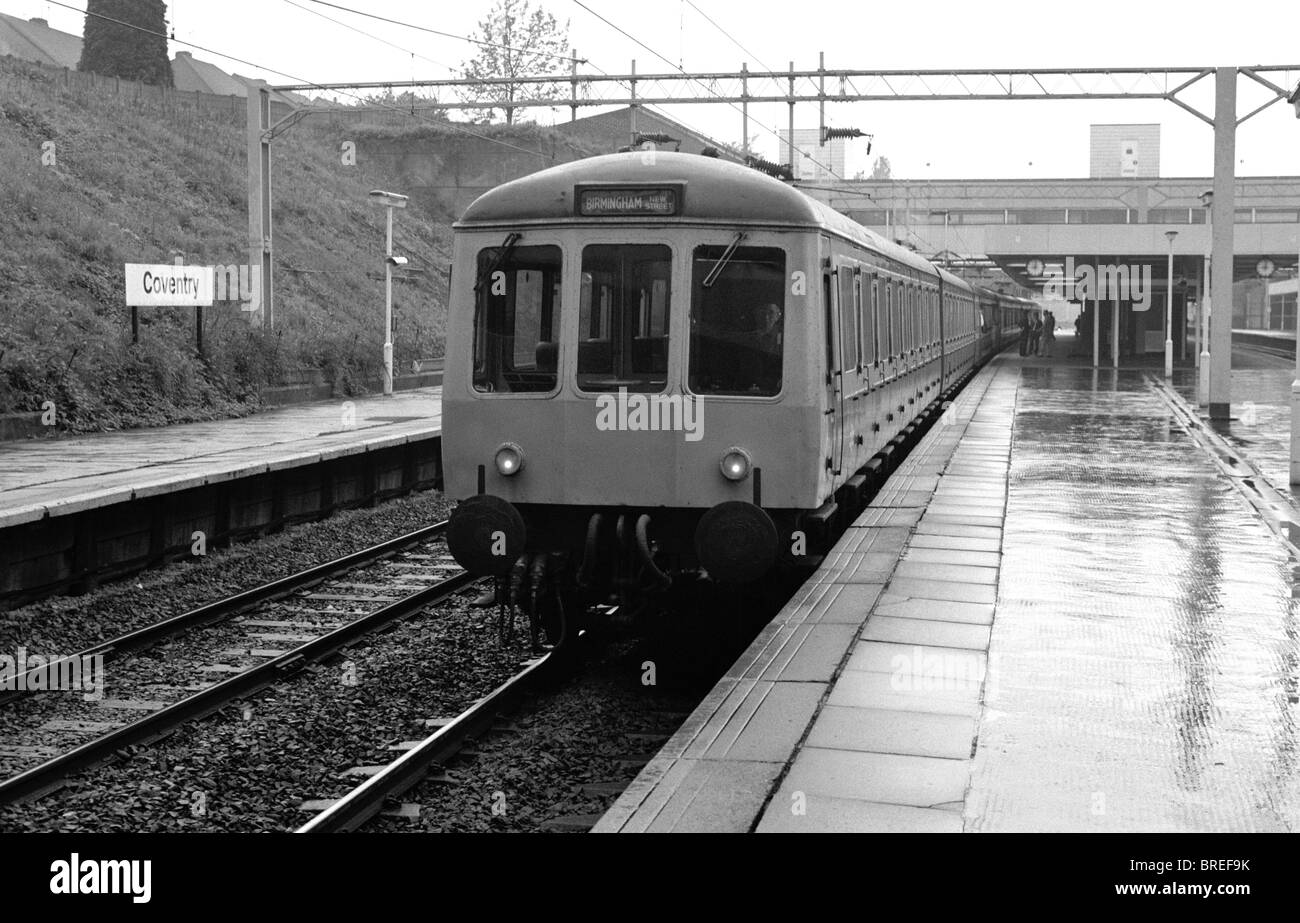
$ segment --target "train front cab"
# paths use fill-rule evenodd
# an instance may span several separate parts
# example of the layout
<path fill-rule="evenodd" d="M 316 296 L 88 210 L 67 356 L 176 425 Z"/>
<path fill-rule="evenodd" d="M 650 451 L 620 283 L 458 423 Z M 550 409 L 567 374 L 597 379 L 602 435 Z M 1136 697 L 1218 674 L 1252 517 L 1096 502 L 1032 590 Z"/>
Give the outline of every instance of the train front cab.
<path fill-rule="evenodd" d="M 766 541 L 741 503 L 764 510 L 789 537 L 800 511 L 816 506 L 820 455 L 828 448 L 820 425 L 824 386 L 806 357 L 819 341 L 815 279 L 815 234 L 748 228 L 739 247 L 735 227 L 682 229 L 618 226 L 529 228 L 501 262 L 502 231 L 458 234 L 456 264 L 500 275 L 497 289 L 477 284 L 475 272 L 460 273 L 453 279 L 453 302 L 479 306 L 452 316 L 449 339 L 465 348 L 450 350 L 444 387 L 445 449 L 448 490 L 460 497 L 491 495 L 519 512 L 528 551 L 565 550 L 581 558 L 593 516 L 601 512 L 611 539 L 622 516 L 629 534 L 642 515 L 651 517 L 650 538 L 659 550 L 688 568 L 698 555 L 701 527 L 709 550 L 722 546 L 726 554 L 712 556 L 710 571 L 741 571 L 746 542 Z M 477 532 L 490 535 L 510 514 L 484 518 Z M 706 522 L 703 513 L 724 507 Z"/>

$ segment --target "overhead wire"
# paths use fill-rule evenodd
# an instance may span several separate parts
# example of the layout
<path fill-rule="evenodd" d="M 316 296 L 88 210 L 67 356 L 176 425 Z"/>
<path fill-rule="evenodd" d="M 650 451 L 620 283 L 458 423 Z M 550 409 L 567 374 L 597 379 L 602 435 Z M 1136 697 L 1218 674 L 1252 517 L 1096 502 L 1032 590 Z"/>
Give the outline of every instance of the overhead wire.
<path fill-rule="evenodd" d="M 712 95 L 719 97 L 721 96 L 705 83 L 697 78 L 693 78 L 682 68 L 676 66 L 667 58 L 641 40 L 596 11 L 580 0 L 573 0 L 574 3 L 612 28 L 669 66 L 677 70 L 684 76 L 692 80 Z M 837 179 L 844 179 L 827 165 L 821 162 L 814 157 L 807 157 Z M 780 140 L 780 135 L 760 122 L 756 122 L 762 129 Z M 737 111 L 742 111 L 733 103 L 725 103 Z M 793 137 L 789 141 L 793 159 Z"/>
<path fill-rule="evenodd" d="M 350 30 L 371 39 L 435 65 L 445 68 L 450 72 L 456 69 L 451 65 L 429 58 L 410 49 L 402 46 L 321 12 L 302 5 L 294 0 L 282 0 L 287 4 Z"/>
<path fill-rule="evenodd" d="M 452 33 L 359 10 L 323 0 L 308 0 L 314 3 L 349 13 L 424 32 L 468 42 L 486 47 L 493 47 L 525 54 L 555 58 L 570 62 L 576 60 L 571 56 L 521 48 L 509 45 Z"/>
<path fill-rule="evenodd" d="M 691 0 L 683 0 L 686 4 L 690 6 L 701 16 L 738 48 L 747 55 L 756 61 L 767 75 L 774 79 L 781 79 L 784 75 L 777 72 L 736 38 L 732 33 L 722 26 Z M 812 76 L 805 77 L 818 93 L 823 92 L 823 87 L 816 82 Z M 835 120 L 831 114 L 827 113 L 825 117 L 828 122 L 834 124 Z"/>

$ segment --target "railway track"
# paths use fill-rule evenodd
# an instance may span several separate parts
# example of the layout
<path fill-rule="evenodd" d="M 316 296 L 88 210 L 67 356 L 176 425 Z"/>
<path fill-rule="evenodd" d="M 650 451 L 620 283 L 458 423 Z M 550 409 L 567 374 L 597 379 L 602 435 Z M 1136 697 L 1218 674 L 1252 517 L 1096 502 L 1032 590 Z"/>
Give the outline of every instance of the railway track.
<path fill-rule="evenodd" d="M 1291 343 L 1275 346 L 1257 343 L 1249 343 L 1234 341 L 1232 345 L 1233 349 L 1242 350 L 1262 355 L 1294 361 L 1296 354 L 1295 346 Z"/>
<path fill-rule="evenodd" d="M 433 766 L 446 764 L 459 753 L 468 740 L 488 730 L 501 714 L 515 708 L 526 694 L 537 686 L 541 678 L 555 670 L 554 653 L 526 663 L 522 670 L 377 773 L 372 775 L 346 795 L 332 802 L 311 820 L 295 832 L 302 833 L 348 832 L 354 830 L 381 812 L 389 800 L 398 797 L 423 779 Z"/>
<path fill-rule="evenodd" d="M 564 651 L 575 658 L 556 652 L 524 664 L 523 669 L 422 740 L 406 743 L 406 752 L 385 766 L 366 767 L 369 776 L 338 799 L 305 802 L 300 809 L 320 812 L 295 830 L 300 833 L 460 830 L 584 832 L 590 829 L 691 712 L 713 680 L 694 688 L 647 689 L 639 680 L 646 656 L 653 656 L 642 640 L 618 640 L 599 631 L 600 639 L 586 633 Z"/>
<path fill-rule="evenodd" d="M 278 682 L 368 636 L 444 600 L 476 581 L 454 564 L 441 539 L 447 524 L 442 522 L 201 607 L 79 652 L 66 660 L 99 657 L 114 664 L 110 698 L 84 699 L 72 707 L 67 692 L 9 691 L 0 701 L 0 727 L 4 740 L 0 760 L 26 765 L 0 782 L 0 805 L 30 799 L 59 787 L 68 776 L 101 763 L 124 748 L 156 741 L 180 726 Z M 14 686 L 29 689 L 36 670 L 29 670 Z M 184 683 L 198 675 L 217 679 Z M 70 737 L 82 739 L 70 747 L 63 743 Z"/>

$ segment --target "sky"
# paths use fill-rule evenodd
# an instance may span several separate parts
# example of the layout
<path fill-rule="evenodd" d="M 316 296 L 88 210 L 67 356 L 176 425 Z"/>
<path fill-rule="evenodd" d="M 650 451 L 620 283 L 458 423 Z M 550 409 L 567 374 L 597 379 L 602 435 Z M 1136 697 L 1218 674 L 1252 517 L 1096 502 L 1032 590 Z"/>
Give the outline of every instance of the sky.
<path fill-rule="evenodd" d="M 1236 0 L 1231 4 L 1176 4 L 1129 0 L 1096 0 L 1085 6 L 1011 0 L 928 0 L 922 4 L 811 0 L 781 5 L 750 0 L 657 0 L 650 2 L 581 1 L 674 64 L 691 71 L 735 71 L 746 61 L 752 70 L 816 67 L 822 51 L 828 68 L 876 69 L 1214 66 L 1300 63 L 1300 5 L 1286 0 Z M 869 102 L 827 105 L 827 123 L 874 134 L 870 158 L 862 141 L 850 142 L 847 175 L 869 170 L 876 156 L 888 157 L 895 179 L 1079 177 L 1087 175 L 1090 123 L 1161 123 L 1161 176 L 1209 176 L 1212 172 L 1213 128 L 1166 100 L 1053 101 Z M 309 0 L 171 0 L 167 8 L 176 37 L 278 71 L 265 71 L 194 49 L 194 55 L 231 71 L 277 83 L 409 80 L 448 77 L 476 52 L 472 44 L 357 16 Z M 1244 176 L 1300 174 L 1300 118 L 1282 101 L 1238 127 L 1236 172 Z M 638 73 L 672 70 L 669 65 L 571 0 L 543 0 L 540 4 L 569 25 L 570 46 L 608 73 L 626 73 L 635 58 Z M 336 0 L 340 5 L 460 35 L 471 35 L 493 4 L 488 0 L 433 4 L 416 0 Z M 724 104 L 663 107 L 667 114 L 726 143 L 739 143 L 743 132 L 740 112 Z M 24 18 L 45 17 L 54 28 L 80 34 L 85 17 L 46 0 L 0 0 L 0 11 Z M 786 127 L 786 106 L 750 106 L 756 152 L 775 160 L 777 155 L 776 129 Z M 1238 117 L 1268 98 L 1263 88 L 1241 76 L 1238 89 Z M 1180 98 L 1209 115 L 1213 112 L 1213 80 L 1207 78 Z M 796 107 L 796 128 L 817 128 L 818 107 L 811 103 Z M 531 110 L 531 117 L 542 123 L 569 118 L 566 110 Z M 367 37 L 322 17 L 337 19 L 376 37 Z M 84 0 L 66 0 L 67 4 L 84 10 Z M 173 41 L 171 53 L 188 47 Z"/>

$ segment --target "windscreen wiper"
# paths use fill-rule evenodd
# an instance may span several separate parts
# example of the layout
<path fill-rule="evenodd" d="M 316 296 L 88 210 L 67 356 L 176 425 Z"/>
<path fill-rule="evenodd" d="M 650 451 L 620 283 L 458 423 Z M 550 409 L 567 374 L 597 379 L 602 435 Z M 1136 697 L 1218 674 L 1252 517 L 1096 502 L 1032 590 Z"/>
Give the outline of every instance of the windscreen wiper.
<path fill-rule="evenodd" d="M 702 284 L 704 288 L 711 288 L 715 283 L 717 279 L 738 248 L 740 244 L 747 236 L 746 232 L 738 232 L 735 238 L 721 255 L 704 279 Z"/>
<path fill-rule="evenodd" d="M 475 293 L 480 291 L 486 281 L 506 262 L 522 235 L 518 232 L 510 232 L 505 239 L 492 261 L 478 276 L 474 288 Z"/>

